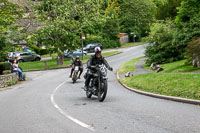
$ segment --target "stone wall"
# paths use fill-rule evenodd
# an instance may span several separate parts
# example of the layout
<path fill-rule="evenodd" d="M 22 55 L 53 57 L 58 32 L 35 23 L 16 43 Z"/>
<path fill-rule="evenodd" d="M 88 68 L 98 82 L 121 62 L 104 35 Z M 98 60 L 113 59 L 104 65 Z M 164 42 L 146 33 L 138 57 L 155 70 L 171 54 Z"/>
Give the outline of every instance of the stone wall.
<path fill-rule="evenodd" d="M 10 74 L 4 75 L 0 75 L 0 88 L 6 87 L 11 85 L 16 84 L 19 78 L 18 73 L 12 73 Z"/>

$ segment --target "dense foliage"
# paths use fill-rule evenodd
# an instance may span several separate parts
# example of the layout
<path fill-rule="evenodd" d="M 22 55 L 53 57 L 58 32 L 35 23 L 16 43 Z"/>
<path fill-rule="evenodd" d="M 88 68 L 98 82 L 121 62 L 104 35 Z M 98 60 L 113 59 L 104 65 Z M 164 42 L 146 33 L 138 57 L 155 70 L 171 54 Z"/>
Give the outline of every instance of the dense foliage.
<path fill-rule="evenodd" d="M 127 33 L 130 35 L 131 31 L 132 32 L 136 33 L 137 37 L 144 36 L 147 30 L 149 30 L 149 24 L 153 22 L 156 8 L 155 3 L 151 0 L 123 0 L 119 2 L 120 8 L 120 28 L 121 32 Z"/>
<path fill-rule="evenodd" d="M 151 27 L 151 31 L 149 34 L 148 40 L 152 42 L 156 42 L 156 44 L 151 47 L 148 47 L 146 53 L 147 58 L 148 56 L 148 63 L 156 62 L 159 63 L 171 62 L 179 59 L 184 58 L 184 54 L 186 50 L 186 46 L 188 50 L 187 55 L 187 56 L 190 60 L 195 58 L 196 54 L 188 54 L 188 53 L 192 53 L 192 49 L 191 47 L 195 47 L 198 45 L 194 45 L 194 40 L 191 44 L 190 42 L 194 37 L 199 37 L 200 35 L 200 1 L 198 0 L 178 0 L 174 1 L 169 4 L 170 0 L 163 1 L 165 2 L 163 3 L 156 3 L 159 5 L 160 9 L 158 7 L 158 11 L 162 9 L 166 13 L 162 12 L 162 11 L 156 14 L 158 19 L 164 19 L 164 23 L 163 22 L 157 23 L 152 25 Z M 167 23 L 168 19 L 166 18 L 169 18 L 176 21 L 173 27 L 169 26 L 170 24 L 166 27 L 165 23 Z M 170 7 L 178 7 L 173 9 L 178 9 L 177 11 L 175 10 L 171 10 L 172 12 L 169 11 Z M 190 43 L 189 47 L 187 47 L 189 43 Z M 161 15 L 164 14 L 166 15 Z M 156 36 L 151 36 L 154 35 Z"/>
<path fill-rule="evenodd" d="M 153 45 L 148 46 L 146 50 L 145 55 L 148 57 L 147 62 L 149 64 L 153 63 L 151 62 L 160 63 L 165 63 L 174 61 L 178 60 L 182 57 L 178 47 L 172 43 L 173 35 L 174 29 L 175 31 L 175 26 L 173 22 L 168 20 L 169 21 L 158 21 L 158 22 L 153 24 L 151 28 L 151 31 L 149 36 L 148 39 L 152 44 Z"/>
<path fill-rule="evenodd" d="M 12 25 L 16 20 L 20 18 L 22 13 L 20 9 L 16 10 L 19 6 L 10 2 L 7 0 L 1 0 L 0 3 L 0 34 L 0 61 L 4 61 L 6 57 L 9 50 L 10 50 L 11 46 L 8 41 L 8 33 L 10 33 L 14 30 L 16 30 L 16 26 L 14 25 Z"/>

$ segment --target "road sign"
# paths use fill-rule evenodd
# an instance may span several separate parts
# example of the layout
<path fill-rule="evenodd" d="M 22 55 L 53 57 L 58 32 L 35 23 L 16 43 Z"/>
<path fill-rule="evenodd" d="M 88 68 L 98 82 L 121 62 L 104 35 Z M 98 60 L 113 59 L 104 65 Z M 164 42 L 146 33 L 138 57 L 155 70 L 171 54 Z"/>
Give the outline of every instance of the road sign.
<path fill-rule="evenodd" d="M 82 39 L 85 39 L 85 35 L 82 35 Z"/>

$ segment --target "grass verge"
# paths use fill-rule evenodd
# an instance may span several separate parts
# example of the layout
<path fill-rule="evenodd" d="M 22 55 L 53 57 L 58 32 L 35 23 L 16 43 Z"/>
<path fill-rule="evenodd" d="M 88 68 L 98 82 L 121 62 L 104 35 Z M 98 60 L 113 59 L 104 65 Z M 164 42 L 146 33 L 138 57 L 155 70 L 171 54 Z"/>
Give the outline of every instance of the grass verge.
<path fill-rule="evenodd" d="M 161 72 L 163 73 L 178 72 L 200 72 L 200 68 L 193 67 L 192 65 L 186 64 L 186 60 L 181 60 L 179 61 L 174 62 L 170 63 L 163 64 L 159 65 L 163 68 L 165 69 Z M 148 70 L 152 71 L 150 67 L 149 65 L 148 67 L 148 65 L 144 63 L 144 67 Z"/>
<path fill-rule="evenodd" d="M 149 92 L 164 95 L 175 96 L 184 98 L 188 98 L 193 99 L 200 100 L 200 76 L 199 74 L 189 73 L 160 73 L 154 74 L 156 73 L 153 73 L 149 74 L 144 74 L 131 77 L 127 78 L 120 79 L 120 81 L 130 87 Z"/>
<path fill-rule="evenodd" d="M 67 58 L 65 58 L 64 63 L 63 65 L 57 65 L 57 60 L 55 59 L 44 61 L 40 61 L 28 62 L 20 63 L 20 67 L 24 70 L 23 71 L 40 70 L 45 70 L 46 68 L 45 63 L 45 61 L 48 67 L 48 69 L 50 69 L 61 68 L 66 67 L 70 65 L 72 61 Z M 102 53 L 103 56 L 106 57 L 117 54 L 121 53 L 118 51 L 114 51 L 112 52 Z M 86 55 L 88 56 L 85 56 L 83 61 L 82 61 L 83 63 L 87 62 L 87 61 L 90 57 L 90 55 Z"/>
<path fill-rule="evenodd" d="M 137 61 L 138 62 L 141 58 L 142 60 L 142 57 L 138 58 L 137 58 L 129 61 L 121 66 L 120 67 L 118 70 L 119 75 L 121 73 L 133 72 L 136 71 L 135 65 Z"/>
<path fill-rule="evenodd" d="M 129 43 L 123 44 L 122 43 L 121 48 L 131 47 L 141 45 L 147 43 L 145 42 L 131 42 L 133 43 Z"/>

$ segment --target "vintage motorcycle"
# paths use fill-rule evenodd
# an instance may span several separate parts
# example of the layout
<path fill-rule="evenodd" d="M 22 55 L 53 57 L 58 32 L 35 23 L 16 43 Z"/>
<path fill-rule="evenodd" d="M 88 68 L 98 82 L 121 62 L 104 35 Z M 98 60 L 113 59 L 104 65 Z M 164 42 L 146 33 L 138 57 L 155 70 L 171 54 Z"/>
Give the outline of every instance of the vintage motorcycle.
<path fill-rule="evenodd" d="M 91 98 L 92 95 L 94 95 L 98 97 L 99 102 L 103 102 L 106 97 L 107 91 L 107 79 L 108 81 L 107 74 L 107 67 L 106 69 L 105 65 L 99 65 L 95 66 L 91 66 L 95 69 L 96 69 L 96 72 L 92 74 L 92 77 L 89 84 L 89 88 L 86 92 L 86 94 L 87 98 Z"/>
<path fill-rule="evenodd" d="M 73 83 L 75 83 L 78 78 L 79 66 L 75 66 L 72 78 Z"/>

